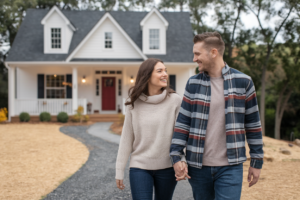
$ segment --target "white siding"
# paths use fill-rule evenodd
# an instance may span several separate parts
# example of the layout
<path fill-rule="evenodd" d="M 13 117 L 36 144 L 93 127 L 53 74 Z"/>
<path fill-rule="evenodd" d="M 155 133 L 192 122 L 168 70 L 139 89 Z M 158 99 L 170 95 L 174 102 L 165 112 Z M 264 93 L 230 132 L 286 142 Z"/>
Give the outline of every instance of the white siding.
<path fill-rule="evenodd" d="M 134 48 L 124 36 L 112 22 L 108 17 L 98 28 L 78 51 L 73 58 L 99 58 L 114 59 L 123 58 L 136 59 L 142 58 L 140 54 Z M 112 41 L 113 41 L 113 49 L 105 49 L 104 40 L 105 32 L 112 32 L 113 37 Z"/>
<path fill-rule="evenodd" d="M 56 53 L 68 53 L 71 40 L 73 35 L 73 31 L 69 28 L 61 16 L 55 11 L 54 11 L 50 17 L 47 20 L 44 26 L 44 52 L 45 54 Z M 51 46 L 51 28 L 61 28 L 61 49 L 52 49 Z"/>
<path fill-rule="evenodd" d="M 148 18 L 143 27 L 143 53 L 146 54 L 166 54 L 166 28 L 163 22 L 154 11 L 153 14 Z M 149 30 L 152 29 L 159 29 L 160 35 L 160 49 L 156 50 L 158 49 L 153 50 L 149 48 Z"/>

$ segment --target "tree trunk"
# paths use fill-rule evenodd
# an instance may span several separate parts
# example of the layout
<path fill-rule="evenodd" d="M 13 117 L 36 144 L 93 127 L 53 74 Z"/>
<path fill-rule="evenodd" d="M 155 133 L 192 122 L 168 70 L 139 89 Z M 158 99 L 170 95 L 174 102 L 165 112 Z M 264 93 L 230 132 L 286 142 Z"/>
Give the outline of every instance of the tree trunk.
<path fill-rule="evenodd" d="M 280 130 L 282 119 L 286 106 L 291 95 L 293 91 L 294 90 L 289 90 L 289 91 L 286 96 L 282 104 L 281 103 L 283 99 L 283 94 L 286 89 L 287 83 L 284 88 L 282 90 L 280 94 L 280 96 L 278 100 L 276 108 L 275 125 L 275 139 L 280 139 Z"/>
<path fill-rule="evenodd" d="M 262 130 L 262 134 L 265 135 L 265 84 L 266 70 L 266 66 L 263 66 L 263 69 L 261 81 L 261 88 L 260 105 L 260 117 Z"/>

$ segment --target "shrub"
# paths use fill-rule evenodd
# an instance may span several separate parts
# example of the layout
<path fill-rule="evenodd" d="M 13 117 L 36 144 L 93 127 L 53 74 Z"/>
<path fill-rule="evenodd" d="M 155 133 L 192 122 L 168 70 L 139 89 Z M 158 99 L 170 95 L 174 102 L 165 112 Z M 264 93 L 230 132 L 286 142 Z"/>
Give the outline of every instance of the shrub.
<path fill-rule="evenodd" d="M 20 121 L 23 122 L 28 122 L 30 119 L 30 117 L 28 113 L 26 112 L 22 112 L 19 116 Z"/>
<path fill-rule="evenodd" d="M 72 116 L 71 121 L 74 122 L 79 122 L 80 120 L 80 116 L 76 114 Z"/>
<path fill-rule="evenodd" d="M 8 120 L 7 119 L 7 109 L 5 108 L 1 108 L 0 111 L 0 122 Z"/>
<path fill-rule="evenodd" d="M 126 115 L 120 114 L 119 115 L 119 124 L 123 125 L 124 124 L 125 116 Z"/>
<path fill-rule="evenodd" d="M 42 114 L 41 112 L 39 116 L 40 120 L 40 121 L 44 122 L 48 122 L 51 121 L 51 117 L 50 113 L 46 112 L 42 112 Z"/>
<path fill-rule="evenodd" d="M 68 118 L 69 118 L 67 113 L 63 112 L 60 112 L 57 116 L 57 121 L 60 122 L 64 123 L 68 122 Z"/>
<path fill-rule="evenodd" d="M 87 115 L 83 115 L 84 109 L 82 106 L 78 106 L 78 109 L 76 110 L 76 114 L 73 116 L 71 120 L 74 122 L 80 122 L 80 124 L 83 120 L 83 122 L 87 122 L 89 120 L 89 116 Z"/>
<path fill-rule="evenodd" d="M 75 114 L 74 116 L 73 114 L 71 121 L 74 122 L 80 122 L 81 119 L 84 123 L 85 122 L 89 121 L 89 116 L 87 115 L 81 115 Z"/>

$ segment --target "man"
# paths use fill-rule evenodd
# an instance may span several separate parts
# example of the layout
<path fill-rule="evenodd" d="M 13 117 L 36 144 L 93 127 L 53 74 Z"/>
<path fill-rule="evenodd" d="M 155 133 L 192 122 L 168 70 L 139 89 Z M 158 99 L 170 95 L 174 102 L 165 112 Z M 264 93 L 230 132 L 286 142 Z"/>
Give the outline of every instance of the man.
<path fill-rule="evenodd" d="M 200 73 L 190 78 L 187 83 L 180 111 L 175 126 L 174 133 L 170 150 L 170 154 L 177 180 L 181 180 L 188 176 L 193 192 L 194 199 L 199 200 L 228 199 L 233 200 L 240 199 L 243 176 L 243 162 L 247 161 L 245 146 L 245 135 L 249 146 L 251 159 L 248 176 L 249 187 L 257 183 L 263 163 L 263 146 L 261 126 L 255 90 L 252 78 L 228 66 L 223 60 L 225 45 L 219 33 L 215 32 L 208 32 L 194 36 L 194 45 L 193 50 L 194 56 L 193 61 L 198 63 Z M 186 148 L 186 157 L 188 168 L 181 162 L 181 158 L 184 154 L 183 149 Z"/>

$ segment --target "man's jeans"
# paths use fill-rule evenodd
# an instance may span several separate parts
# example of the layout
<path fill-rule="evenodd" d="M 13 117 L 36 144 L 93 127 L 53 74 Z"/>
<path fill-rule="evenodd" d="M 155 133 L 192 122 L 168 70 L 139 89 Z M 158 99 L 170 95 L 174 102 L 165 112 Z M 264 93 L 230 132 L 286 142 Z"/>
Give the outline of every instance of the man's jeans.
<path fill-rule="evenodd" d="M 173 168 L 169 168 L 160 170 L 147 170 L 136 168 L 130 168 L 130 183 L 132 195 L 133 200 L 153 200 L 153 186 L 155 191 L 155 200 L 171 200 L 177 183 L 175 176 L 175 172 Z"/>
<path fill-rule="evenodd" d="M 227 166 L 215 167 L 204 166 L 200 169 L 188 166 L 188 172 L 191 177 L 189 180 L 193 190 L 193 195 L 195 200 L 240 200 L 243 178 L 243 164 L 236 165 L 231 165 Z"/>

